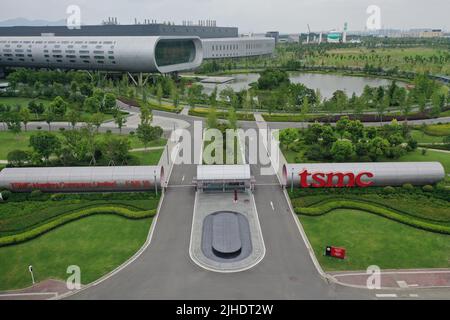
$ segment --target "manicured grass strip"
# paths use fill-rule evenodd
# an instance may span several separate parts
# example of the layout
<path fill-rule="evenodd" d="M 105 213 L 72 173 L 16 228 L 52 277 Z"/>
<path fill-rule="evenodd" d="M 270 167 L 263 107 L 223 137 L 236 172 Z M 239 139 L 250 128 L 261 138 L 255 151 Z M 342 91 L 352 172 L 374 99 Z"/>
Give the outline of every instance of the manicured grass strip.
<path fill-rule="evenodd" d="M 206 108 L 191 108 L 188 113 L 189 115 L 194 116 L 203 117 L 207 117 L 209 112 L 210 111 Z M 255 121 L 254 115 L 251 113 L 239 112 L 239 110 L 236 114 L 237 120 L 244 121 Z M 218 119 L 227 119 L 228 115 L 228 112 L 224 111 L 217 111 L 216 115 Z"/>
<path fill-rule="evenodd" d="M 37 237 L 45 233 L 69 222 L 95 214 L 115 214 L 130 219 L 141 219 L 151 217 L 156 214 L 156 209 L 138 211 L 134 211 L 124 208 L 103 206 L 101 207 L 97 207 L 80 210 L 60 217 L 50 222 L 25 232 L 0 238 L 0 247 L 3 246 L 15 244 L 27 241 Z"/>
<path fill-rule="evenodd" d="M 450 234 L 450 226 L 446 226 L 428 221 L 424 221 L 413 217 L 398 213 L 392 210 L 367 203 L 348 200 L 332 200 L 327 202 L 319 204 L 320 205 L 309 207 L 298 207 L 294 208 L 295 213 L 303 215 L 314 216 L 318 216 L 326 214 L 337 209 L 349 209 L 360 210 L 375 214 L 413 227 L 436 233 Z"/>
<path fill-rule="evenodd" d="M 299 216 L 299 217 L 321 266 L 327 271 L 366 270 L 369 265 L 376 265 L 383 269 L 450 268 L 450 236 L 441 234 L 433 233 L 414 228 L 367 212 L 355 210 L 333 210 L 330 214 L 319 216 Z M 347 256 L 345 260 L 335 259 L 324 255 L 326 245 L 330 245 L 347 248 Z"/>
<path fill-rule="evenodd" d="M 37 282 L 47 279 L 58 279 L 65 281 L 70 275 L 66 273 L 68 265 L 76 265 L 80 267 L 82 284 L 87 284 L 110 272 L 130 258 L 145 242 L 153 219 L 149 218 L 137 220 L 126 219 L 116 215 L 95 215 L 66 224 L 31 241 L 11 246 L 0 247 L 0 291 L 23 288 L 31 286 L 31 278 L 27 266 L 33 265 L 34 275 Z"/>

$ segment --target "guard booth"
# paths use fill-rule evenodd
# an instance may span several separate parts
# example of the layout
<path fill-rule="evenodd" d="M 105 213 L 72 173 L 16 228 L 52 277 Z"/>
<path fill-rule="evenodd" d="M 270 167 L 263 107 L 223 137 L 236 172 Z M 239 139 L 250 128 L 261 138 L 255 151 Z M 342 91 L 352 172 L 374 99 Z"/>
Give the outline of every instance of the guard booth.
<path fill-rule="evenodd" d="M 233 192 L 236 190 L 240 192 L 253 191 L 255 182 L 255 178 L 251 176 L 249 165 L 197 165 L 197 175 L 193 180 L 196 190 L 204 192 Z"/>

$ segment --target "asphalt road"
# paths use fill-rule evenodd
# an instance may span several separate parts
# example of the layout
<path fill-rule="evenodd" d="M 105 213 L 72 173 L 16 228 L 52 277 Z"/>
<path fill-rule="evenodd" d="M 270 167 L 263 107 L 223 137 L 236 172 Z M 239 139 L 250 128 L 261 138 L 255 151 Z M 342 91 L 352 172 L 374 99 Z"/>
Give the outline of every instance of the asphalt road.
<path fill-rule="evenodd" d="M 267 176 L 260 176 L 260 165 L 252 165 L 251 170 L 256 179 L 257 186 L 254 194 L 258 213 L 266 248 L 266 255 L 262 261 L 252 269 L 243 272 L 228 274 L 206 271 L 192 262 L 189 256 L 189 245 L 195 195 L 194 188 L 188 185 L 196 173 L 196 165 L 176 165 L 173 170 L 167 191 L 156 223 L 152 241 L 139 258 L 113 276 L 98 284 L 69 297 L 73 299 L 250 299 L 373 299 L 377 298 L 376 294 L 391 293 L 392 291 L 375 291 L 346 287 L 325 282 L 318 273 L 309 255 L 283 193 L 275 175 Z M 398 298 L 410 298 L 409 293 L 419 294 L 418 298 L 449 298 L 448 290 L 407 290 L 396 293 Z M 192 122 L 192 117 L 163 114 L 167 116 L 180 118 Z M 249 122 L 244 127 L 254 127 Z"/>

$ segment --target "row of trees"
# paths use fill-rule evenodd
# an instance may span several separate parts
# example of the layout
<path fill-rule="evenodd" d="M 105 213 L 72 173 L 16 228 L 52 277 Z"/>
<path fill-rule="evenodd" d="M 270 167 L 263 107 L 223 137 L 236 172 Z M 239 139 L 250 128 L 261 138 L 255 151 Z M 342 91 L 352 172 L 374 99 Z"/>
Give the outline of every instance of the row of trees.
<path fill-rule="evenodd" d="M 32 134 L 29 139 L 29 145 L 32 149 L 31 151 L 19 150 L 13 150 L 7 156 L 9 164 L 13 166 L 39 166 L 52 165 L 69 166 L 92 165 L 128 165 L 139 164 L 139 160 L 130 153 L 131 144 L 128 136 L 119 135 L 115 135 L 110 132 L 100 135 L 90 124 L 78 130 L 62 130 L 60 135 L 52 132 L 40 131 Z M 138 138 L 146 145 L 150 142 L 159 139 L 163 133 L 161 127 L 153 127 L 149 125 L 142 125 L 137 131 Z"/>

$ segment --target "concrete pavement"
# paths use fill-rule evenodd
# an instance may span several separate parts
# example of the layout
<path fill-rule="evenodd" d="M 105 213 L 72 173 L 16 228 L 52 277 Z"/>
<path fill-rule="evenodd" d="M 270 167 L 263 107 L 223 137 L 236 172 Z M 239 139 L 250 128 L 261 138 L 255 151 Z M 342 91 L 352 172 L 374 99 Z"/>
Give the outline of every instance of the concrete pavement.
<path fill-rule="evenodd" d="M 423 290 L 419 292 L 410 288 L 394 293 L 388 290 L 371 290 L 347 287 L 325 281 L 318 273 L 300 233 L 285 197 L 275 175 L 260 176 L 260 164 L 250 166 L 257 185 L 254 195 L 267 253 L 263 260 L 252 269 L 232 274 L 223 274 L 207 271 L 195 265 L 189 256 L 189 243 L 195 195 L 194 188 L 187 184 L 196 175 L 196 165 L 183 165 L 175 165 L 155 229 L 152 242 L 139 258 L 112 277 L 92 287 L 69 297 L 73 299 L 260 299 L 338 299 L 427 298 L 450 298 L 447 290 Z"/>

